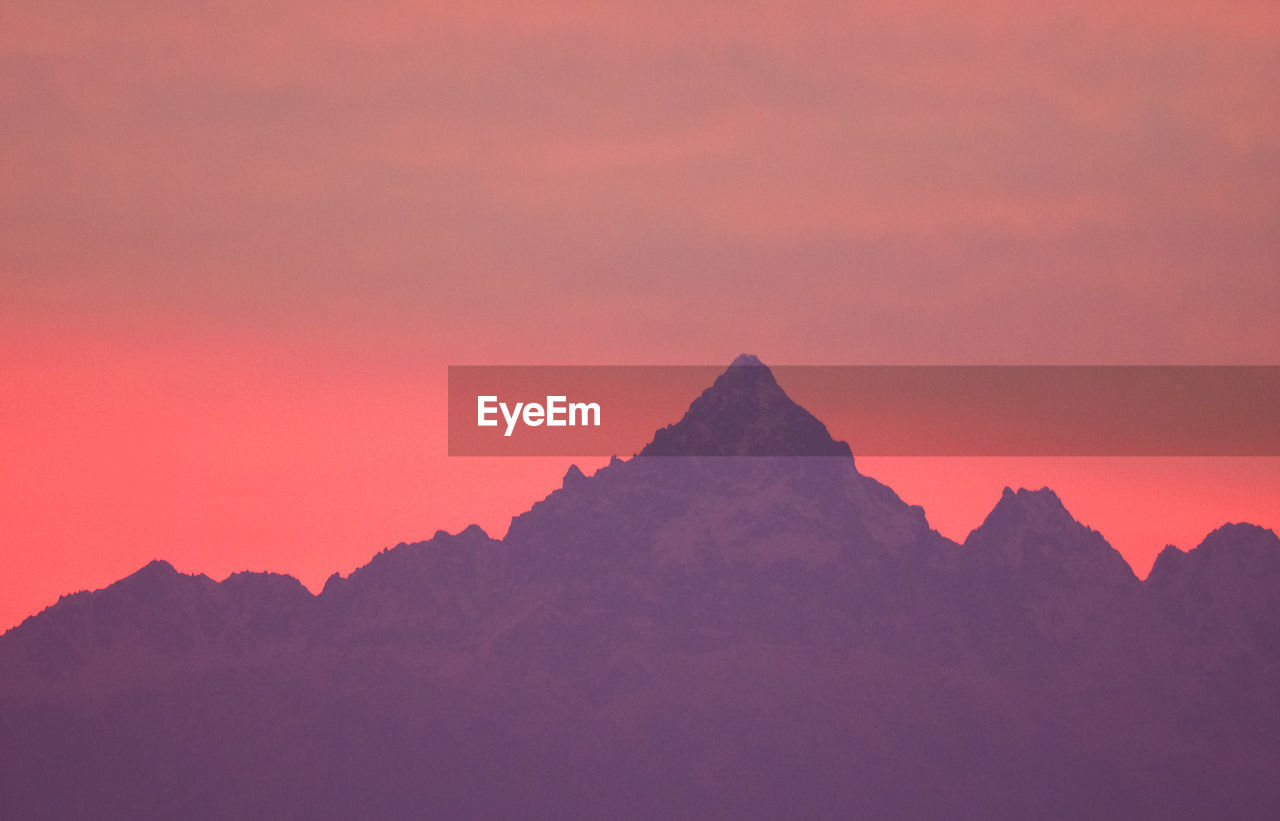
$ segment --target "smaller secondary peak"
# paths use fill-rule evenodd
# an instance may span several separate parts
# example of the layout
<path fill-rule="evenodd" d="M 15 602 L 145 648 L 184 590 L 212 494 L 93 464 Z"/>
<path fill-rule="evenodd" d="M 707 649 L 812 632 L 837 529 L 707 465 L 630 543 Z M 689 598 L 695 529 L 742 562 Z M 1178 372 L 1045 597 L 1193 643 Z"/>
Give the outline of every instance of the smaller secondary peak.
<path fill-rule="evenodd" d="M 204 575 L 188 575 L 180 573 L 168 561 L 157 559 L 150 562 L 140 569 L 112 584 L 106 589 L 116 589 L 149 595 L 177 589 L 184 589 L 190 585 L 212 585 L 217 584 Z"/>
<path fill-rule="evenodd" d="M 472 523 L 457 533 L 453 534 L 443 529 L 438 529 L 430 541 L 456 539 L 478 539 L 488 540 L 489 536 L 478 524 Z M 395 549 L 412 546 L 401 543 Z"/>
<path fill-rule="evenodd" d="M 1060 498 L 1052 489 L 1045 487 L 1035 491 L 1020 487 L 1016 492 L 1009 487 L 1004 487 L 1000 500 L 992 511 L 992 516 L 998 511 L 1016 511 L 1037 524 L 1048 524 L 1061 521 L 1075 521 L 1065 507 Z"/>
<path fill-rule="evenodd" d="M 126 577 L 122 581 L 134 580 L 138 582 L 150 583 L 176 577 L 180 575 L 170 563 L 161 559 L 154 559 L 138 570 Z"/>
<path fill-rule="evenodd" d="M 246 571 L 231 574 L 219 584 L 223 589 L 252 596 L 265 596 L 278 595 L 282 596 L 301 595 L 308 599 L 312 597 L 310 593 L 300 581 L 291 575 L 270 572 Z"/>
<path fill-rule="evenodd" d="M 1006 486 L 999 500 L 980 527 L 971 532 L 963 544 L 980 560 L 998 567 L 1015 568 L 1029 579 L 1052 586 L 1067 585 L 1088 585 L 1100 588 L 1119 588 L 1134 582 L 1135 578 L 1128 563 L 1100 534 L 1075 520 L 1054 491 L 1046 487 L 1038 490 L 1019 489 L 1015 492 Z"/>
<path fill-rule="evenodd" d="M 334 572 L 326 579 L 321 592 L 321 596 L 334 594 L 338 589 L 344 585 L 346 581 L 340 573 Z"/>
<path fill-rule="evenodd" d="M 1276 543 L 1278 538 L 1273 531 L 1255 524 L 1244 522 L 1223 524 L 1208 534 L 1202 543 L 1201 547 L 1212 544 L 1238 542 L 1242 541 Z"/>
<path fill-rule="evenodd" d="M 587 477 L 576 464 L 571 464 L 564 477 L 562 483 L 562 488 L 568 488 L 579 484 L 586 481 Z"/>
<path fill-rule="evenodd" d="M 1168 543 L 1157 556 L 1147 577 L 1147 581 L 1152 583 L 1158 587 L 1166 584 L 1179 573 L 1181 568 L 1188 557 L 1187 553 L 1174 545 Z"/>
<path fill-rule="evenodd" d="M 1002 534 L 1014 532 L 1061 530 L 1075 526 L 1082 527 L 1065 507 L 1055 492 L 1047 487 L 1036 490 L 1020 489 L 1016 491 L 1009 487 L 1005 487 L 1000 498 L 979 528 L 971 534 Z"/>
<path fill-rule="evenodd" d="M 731 362 L 729 367 L 765 367 L 763 362 L 754 355 L 743 353 L 738 356 Z"/>
<path fill-rule="evenodd" d="M 1224 524 L 1209 533 L 1197 547 L 1185 552 L 1171 546 L 1164 549 L 1157 558 L 1147 579 L 1158 587 L 1170 588 L 1185 584 L 1218 586 L 1224 591 L 1230 588 L 1233 596 L 1246 589 L 1257 586 L 1272 592 L 1280 582 L 1280 539 L 1273 531 L 1248 523 Z"/>
<path fill-rule="evenodd" d="M 1228 523 L 1219 527 L 1207 535 L 1198 547 L 1188 553 L 1203 562 L 1207 557 L 1228 556 L 1233 560 L 1246 565 L 1280 565 L 1280 540 L 1274 531 L 1249 523 Z"/>
<path fill-rule="evenodd" d="M 1025 488 L 1019 488 L 1016 492 L 1006 486 L 1003 491 L 1002 496 L 1038 501 L 1048 504 L 1054 504 L 1061 507 L 1062 503 L 1056 492 L 1047 486 L 1036 490 Z"/>
<path fill-rule="evenodd" d="M 162 574 L 177 574 L 176 569 L 168 561 L 161 559 L 153 559 L 135 573 Z"/>

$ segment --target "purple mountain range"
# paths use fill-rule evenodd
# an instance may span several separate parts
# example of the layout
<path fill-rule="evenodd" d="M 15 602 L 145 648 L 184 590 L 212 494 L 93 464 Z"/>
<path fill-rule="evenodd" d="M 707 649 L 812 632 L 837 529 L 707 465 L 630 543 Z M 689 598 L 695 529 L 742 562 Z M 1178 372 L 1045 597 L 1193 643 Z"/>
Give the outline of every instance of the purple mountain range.
<path fill-rule="evenodd" d="M 637 456 L 586 476 L 573 466 L 557 490 L 513 521 L 505 539 L 494 540 L 477 527 L 386 550 L 346 578 L 334 575 L 316 597 L 287 575 L 241 573 L 218 583 L 156 561 L 105 589 L 71 595 L 0 637 L 0 818 L 369 818 L 728 819 L 833 818 L 1274 818 L 1280 803 L 1280 539 L 1253 524 L 1223 525 L 1189 553 L 1167 547 L 1143 582 L 1101 535 L 1076 521 L 1051 489 L 1006 491 L 984 522 L 960 545 L 931 530 L 923 512 L 857 469 L 849 447 L 785 394 L 758 359 L 741 357 Z"/>

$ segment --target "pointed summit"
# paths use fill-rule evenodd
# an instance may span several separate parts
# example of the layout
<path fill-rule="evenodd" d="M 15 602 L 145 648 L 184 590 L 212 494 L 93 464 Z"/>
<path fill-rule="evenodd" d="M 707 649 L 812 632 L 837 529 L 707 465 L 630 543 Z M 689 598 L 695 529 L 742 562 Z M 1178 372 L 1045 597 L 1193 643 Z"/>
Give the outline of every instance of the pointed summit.
<path fill-rule="evenodd" d="M 1127 562 L 1099 533 L 1075 520 L 1054 491 L 1046 487 L 1038 490 L 1019 489 L 1015 491 L 1006 486 L 1000 499 L 979 528 L 971 532 L 964 543 L 965 550 L 977 560 L 989 566 L 1002 567 L 1052 585 L 1064 583 L 1109 588 L 1131 584 L 1137 580 Z"/>
<path fill-rule="evenodd" d="M 1068 527 L 1077 523 L 1055 492 L 1046 486 L 1036 491 L 1022 488 L 1016 491 L 1007 486 L 1003 489 L 1001 497 L 984 522 L 984 527 L 993 524 L 1007 525 L 1016 523 L 1022 526 L 1037 529 L 1044 529 Z"/>
<path fill-rule="evenodd" d="M 155 559 L 133 573 L 110 585 L 108 589 L 127 592 L 137 595 L 158 595 L 175 587 L 181 587 L 191 579 L 200 578 L 179 573 L 169 562 L 161 559 Z"/>
<path fill-rule="evenodd" d="M 729 368 L 740 367 L 765 367 L 762 361 L 754 355 L 743 353 L 736 357 L 730 364 Z"/>
<path fill-rule="evenodd" d="M 727 370 L 693 402 L 681 420 L 656 432 L 653 441 L 640 452 L 644 456 L 852 456 L 848 444 L 834 440 L 823 423 L 790 399 L 777 383 L 771 371 L 755 356 L 744 354 L 734 359 Z"/>
<path fill-rule="evenodd" d="M 1188 554 L 1174 545 L 1168 543 L 1158 554 L 1148 575 L 1146 581 L 1156 588 L 1166 587 L 1182 573 L 1188 558 Z"/>
<path fill-rule="evenodd" d="M 568 488 L 578 486 L 587 481 L 587 477 L 576 464 L 571 464 L 563 478 L 562 484 L 562 488 Z"/>

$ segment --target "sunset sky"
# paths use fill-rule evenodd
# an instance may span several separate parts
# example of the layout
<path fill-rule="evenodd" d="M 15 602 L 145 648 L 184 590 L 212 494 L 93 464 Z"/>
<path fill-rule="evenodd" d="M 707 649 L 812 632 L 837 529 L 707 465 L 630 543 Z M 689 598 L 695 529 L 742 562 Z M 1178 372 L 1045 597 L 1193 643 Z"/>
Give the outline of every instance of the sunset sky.
<path fill-rule="evenodd" d="M 444 444 L 448 364 L 724 364 L 746 351 L 771 364 L 1280 364 L 1280 5 L 1270 2 L 857 2 L 409 3 L 100 3 L 18 0 L 0 10 L 0 630 L 73 591 L 103 586 L 157 557 L 218 579 L 243 568 L 292 573 L 313 589 L 389 545 L 478 522 L 494 534 L 558 484 L 572 459 L 449 459 Z M 1053 486 L 1076 517 L 1103 532 L 1142 575 L 1167 541 L 1188 549 L 1225 520 L 1280 527 L 1280 459 L 864 459 L 859 466 L 925 508 L 933 525 L 957 540 L 981 522 L 1005 485 Z M 856 452 L 858 433 L 827 422 Z"/>

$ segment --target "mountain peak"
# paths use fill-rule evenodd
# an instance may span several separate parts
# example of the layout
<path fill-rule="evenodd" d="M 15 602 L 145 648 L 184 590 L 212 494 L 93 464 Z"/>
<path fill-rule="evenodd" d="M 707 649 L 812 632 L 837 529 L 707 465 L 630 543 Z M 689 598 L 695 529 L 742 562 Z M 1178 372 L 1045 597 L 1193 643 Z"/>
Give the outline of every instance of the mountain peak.
<path fill-rule="evenodd" d="M 1189 590 L 1215 591 L 1215 600 L 1221 604 L 1231 603 L 1235 606 L 1251 600 L 1268 612 L 1273 612 L 1274 592 L 1280 584 L 1280 538 L 1271 530 L 1247 523 L 1229 523 L 1221 526 L 1207 535 L 1197 547 L 1185 552 L 1173 546 L 1167 547 L 1158 555 L 1147 580 L 1156 590 L 1185 592 Z"/>
<path fill-rule="evenodd" d="M 1046 486 L 1036 490 L 1021 488 L 1016 491 L 1006 486 L 1002 492 L 1001 498 L 988 516 L 988 522 L 993 518 L 1007 520 L 1013 518 L 1037 528 L 1054 527 L 1075 523 L 1074 519 L 1064 505 L 1056 492 Z"/>
<path fill-rule="evenodd" d="M 1280 538 L 1271 530 L 1247 523 L 1228 523 L 1219 527 L 1207 535 L 1197 547 L 1185 553 L 1172 546 L 1167 547 L 1157 558 L 1150 577 L 1165 579 L 1184 568 L 1194 566 L 1200 575 L 1204 575 L 1210 565 L 1222 568 L 1234 568 L 1243 574 L 1252 575 L 1280 572 Z"/>
<path fill-rule="evenodd" d="M 1247 549 L 1260 554 L 1266 554 L 1275 550 L 1280 541 L 1274 531 L 1254 524 L 1241 522 L 1223 524 L 1208 534 L 1196 550 L 1212 552 L 1214 551 Z"/>
<path fill-rule="evenodd" d="M 971 532 L 964 545 L 983 561 L 999 566 L 1035 571 L 1044 581 L 1094 584 L 1108 586 L 1128 584 L 1136 580 L 1128 563 L 1100 534 L 1075 520 L 1054 491 L 1046 487 L 1036 490 L 1004 488 L 999 500 L 980 527 Z"/>
<path fill-rule="evenodd" d="M 754 355 L 744 353 L 737 356 L 731 363 L 729 367 L 765 367 L 762 361 Z"/>
<path fill-rule="evenodd" d="M 1180 573 L 1182 567 L 1188 559 L 1188 554 L 1174 545 L 1168 543 L 1157 556 L 1147 577 L 1147 581 L 1157 588 L 1168 584 L 1170 579 L 1176 578 Z"/>
<path fill-rule="evenodd" d="M 156 591 L 167 588 L 185 578 L 195 578 L 185 576 L 177 571 L 169 562 L 161 559 L 154 559 L 133 573 L 117 581 L 111 586 L 134 591 Z"/>
<path fill-rule="evenodd" d="M 564 477 L 562 483 L 562 488 L 568 488 L 581 485 L 582 483 L 586 482 L 587 478 L 580 468 L 575 464 L 571 464 Z"/>
<path fill-rule="evenodd" d="M 133 574 L 135 576 L 167 576 L 176 575 L 177 571 L 168 561 L 161 559 L 153 559 Z"/>
<path fill-rule="evenodd" d="M 823 423 L 793 401 L 778 384 L 769 368 L 753 355 L 741 354 L 692 404 L 681 420 L 656 432 L 653 441 L 640 452 L 645 456 L 852 456 L 849 444 L 834 440 Z"/>
<path fill-rule="evenodd" d="M 1085 528 L 1074 519 L 1054 491 L 1046 487 L 1035 491 L 1021 488 L 1016 491 L 1009 487 L 1005 487 L 999 500 L 979 527 L 970 533 L 966 543 L 989 543 L 1007 547 L 1013 537 L 1031 534 L 1062 533 Z"/>

